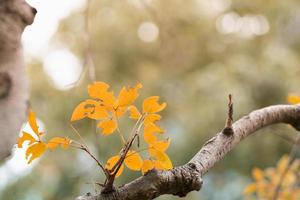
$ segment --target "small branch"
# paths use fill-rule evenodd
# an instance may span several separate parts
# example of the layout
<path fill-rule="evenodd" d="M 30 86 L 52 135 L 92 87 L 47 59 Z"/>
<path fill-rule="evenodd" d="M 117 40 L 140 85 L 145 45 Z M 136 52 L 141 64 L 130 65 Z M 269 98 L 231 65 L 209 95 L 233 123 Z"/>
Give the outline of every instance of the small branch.
<path fill-rule="evenodd" d="M 224 129 L 223 129 L 222 133 L 227 136 L 230 136 L 234 134 L 232 127 L 233 119 L 233 107 L 232 96 L 233 95 L 229 94 L 228 112 L 228 114 Z"/>
<path fill-rule="evenodd" d="M 80 149 L 86 152 L 97 164 L 102 170 L 106 176 L 107 179 L 109 177 L 109 173 L 108 172 L 96 157 L 85 147 L 83 146 L 81 147 L 80 148 Z"/>

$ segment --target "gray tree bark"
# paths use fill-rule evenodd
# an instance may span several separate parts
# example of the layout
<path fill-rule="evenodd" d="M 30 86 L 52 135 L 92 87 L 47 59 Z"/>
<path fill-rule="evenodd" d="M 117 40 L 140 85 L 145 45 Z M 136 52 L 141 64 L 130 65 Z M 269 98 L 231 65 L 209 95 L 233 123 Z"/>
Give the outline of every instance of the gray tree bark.
<path fill-rule="evenodd" d="M 192 191 L 199 191 L 202 186 L 202 177 L 207 172 L 230 151 L 245 138 L 255 132 L 269 125 L 280 123 L 286 123 L 292 125 L 296 130 L 300 131 L 300 104 L 296 105 L 277 105 L 268 107 L 254 111 L 235 122 L 232 126 L 232 134 L 228 134 L 224 132 L 225 129 L 218 133 L 212 138 L 205 143 L 199 151 L 189 162 L 182 166 L 177 167 L 171 170 L 152 170 L 144 175 L 129 183 L 117 188 L 112 193 L 95 195 L 88 194 L 76 198 L 76 200 L 146 200 L 153 199 L 164 194 L 170 194 L 182 197 Z"/>
<path fill-rule="evenodd" d="M 16 142 L 16 140 L 23 122 L 25 121 L 26 115 L 28 97 L 27 84 L 21 41 L 21 36 L 26 26 L 32 24 L 36 13 L 36 10 L 30 6 L 23 0 L 0 0 L 0 162 L 10 155 L 13 146 Z"/>

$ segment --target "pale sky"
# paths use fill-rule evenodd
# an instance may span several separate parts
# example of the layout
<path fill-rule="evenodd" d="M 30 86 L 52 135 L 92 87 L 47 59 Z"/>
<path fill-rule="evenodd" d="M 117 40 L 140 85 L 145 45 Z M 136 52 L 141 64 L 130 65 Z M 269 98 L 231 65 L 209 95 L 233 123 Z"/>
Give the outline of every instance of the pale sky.
<path fill-rule="evenodd" d="M 27 2 L 38 10 L 34 23 L 31 26 L 27 27 L 23 35 L 23 43 L 25 54 L 25 58 L 33 57 L 41 59 L 45 71 L 51 79 L 54 86 L 58 89 L 64 90 L 70 88 L 70 84 L 74 83 L 79 77 L 82 70 L 82 67 L 80 62 L 69 50 L 64 47 L 55 47 L 51 44 L 50 40 L 57 30 L 60 21 L 69 15 L 72 11 L 77 10 L 85 6 L 85 0 L 27 0 Z"/>

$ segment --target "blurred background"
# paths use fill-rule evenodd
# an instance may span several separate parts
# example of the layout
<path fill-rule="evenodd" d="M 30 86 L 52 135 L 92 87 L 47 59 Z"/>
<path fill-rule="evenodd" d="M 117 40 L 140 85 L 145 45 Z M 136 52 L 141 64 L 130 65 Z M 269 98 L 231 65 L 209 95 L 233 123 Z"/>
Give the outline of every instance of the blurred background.
<path fill-rule="evenodd" d="M 42 0 L 27 0 L 39 10 L 34 24 L 27 28 L 23 38 L 28 74 L 30 81 L 31 106 L 38 116 L 40 124 L 47 131 L 46 138 L 57 136 L 76 137 L 69 125 L 69 120 L 73 110 L 78 103 L 87 98 L 86 86 L 94 80 L 105 81 L 117 91 L 124 85 L 132 85 L 139 81 L 145 86 L 141 89 L 141 99 L 153 95 L 158 95 L 169 104 L 163 114 L 163 119 L 160 124 L 166 131 L 172 142 L 168 152 L 175 166 L 181 165 L 190 160 L 206 141 L 224 127 L 227 109 L 227 95 L 232 92 L 234 99 L 234 118 L 237 119 L 251 111 L 268 105 L 286 103 L 286 97 L 288 93 L 300 94 L 300 1 L 296 0 L 283 1 L 277 0 L 191 0 L 187 1 L 175 0 Z M 99 188 L 92 183 L 103 181 L 103 176 L 93 161 L 82 152 L 75 149 L 64 151 L 58 149 L 45 155 L 28 166 L 24 159 L 24 152 L 16 150 L 13 157 L 0 166 L 0 200 L 73 200 L 76 196 L 89 192 L 99 192 Z M 279 125 L 264 129 L 244 141 L 212 169 L 204 178 L 204 188 L 199 192 L 193 192 L 183 199 L 194 200 L 234 200 L 242 199 L 243 188 L 251 181 L 251 169 L 255 166 L 263 168 L 273 166 L 282 155 L 290 151 L 291 145 L 279 135 L 295 136 L 296 132 L 288 126 Z M 109 157 L 116 154 L 120 148 L 120 142 L 113 136 L 104 137 L 100 135 L 93 121 L 84 119 L 75 125 L 99 159 L 103 162 Z M 141 174 L 127 170 L 116 182 L 118 186 L 128 182 Z M 180 199 L 172 196 L 161 196 L 159 200 Z"/>

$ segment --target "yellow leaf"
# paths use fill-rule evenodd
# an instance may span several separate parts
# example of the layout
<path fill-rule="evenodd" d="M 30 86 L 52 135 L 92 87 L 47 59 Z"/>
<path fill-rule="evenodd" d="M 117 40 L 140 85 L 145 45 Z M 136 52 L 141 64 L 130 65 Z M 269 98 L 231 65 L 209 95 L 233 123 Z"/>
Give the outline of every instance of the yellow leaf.
<path fill-rule="evenodd" d="M 48 141 L 47 148 L 52 149 L 58 148 L 56 147 L 59 145 L 61 145 L 62 148 L 67 149 L 69 146 L 71 142 L 68 138 L 56 137 L 52 138 L 49 142 Z"/>
<path fill-rule="evenodd" d="M 132 87 L 128 89 L 125 87 L 122 88 L 119 94 L 118 101 L 118 106 L 121 107 L 126 107 L 134 103 L 134 102 L 139 95 L 138 90 L 138 89 L 142 88 L 142 84 L 138 83 L 135 87 Z"/>
<path fill-rule="evenodd" d="M 168 170 L 173 168 L 172 162 L 171 161 L 167 154 L 166 154 L 162 152 L 163 158 L 157 160 L 162 167 L 164 167 L 164 169 Z"/>
<path fill-rule="evenodd" d="M 155 124 L 153 123 L 149 123 L 151 124 L 145 124 L 144 131 L 144 132 L 153 133 L 164 133 L 164 130 L 159 127 Z"/>
<path fill-rule="evenodd" d="M 300 96 L 291 94 L 289 94 L 287 98 L 288 103 L 292 104 L 296 104 L 300 103 Z"/>
<path fill-rule="evenodd" d="M 148 144 L 152 144 L 156 142 L 157 141 L 157 137 L 155 136 L 153 132 L 144 132 L 144 139 Z"/>
<path fill-rule="evenodd" d="M 126 107 L 119 107 L 114 111 L 116 116 L 117 117 L 121 117 L 126 111 Z"/>
<path fill-rule="evenodd" d="M 244 189 L 243 194 L 246 195 L 250 195 L 250 194 L 255 192 L 257 189 L 257 185 L 255 183 L 251 183 L 253 184 L 250 184 Z"/>
<path fill-rule="evenodd" d="M 105 167 L 106 169 L 111 170 L 118 161 L 119 161 L 120 157 L 121 156 L 117 155 L 115 156 L 114 156 L 108 159 L 106 164 Z M 124 169 L 124 165 L 122 164 L 118 171 L 116 175 L 116 177 L 119 177 L 122 173 Z"/>
<path fill-rule="evenodd" d="M 157 169 L 163 170 L 166 168 L 161 164 L 162 163 L 157 160 L 155 160 L 153 162 L 154 164 L 154 168 Z"/>
<path fill-rule="evenodd" d="M 264 179 L 263 171 L 260 169 L 256 167 L 254 169 L 253 167 L 252 174 L 253 178 L 257 181 L 260 181 Z"/>
<path fill-rule="evenodd" d="M 160 152 L 165 152 L 169 146 L 170 144 L 170 139 L 166 139 L 168 140 L 158 141 L 154 143 L 153 143 L 152 147 L 156 149 L 157 150 L 162 151 Z"/>
<path fill-rule="evenodd" d="M 107 84 L 103 82 L 94 82 L 93 84 L 89 85 L 88 86 L 88 93 L 91 98 L 100 99 L 102 99 L 104 92 L 105 94 L 110 86 Z"/>
<path fill-rule="evenodd" d="M 144 124 L 146 124 L 153 123 L 161 119 L 161 116 L 157 114 L 149 114 L 145 116 Z"/>
<path fill-rule="evenodd" d="M 112 107 L 115 101 L 115 98 L 113 92 L 108 92 L 109 85 L 103 82 L 94 82 L 94 83 L 88 86 L 88 93 L 91 98 L 102 100 L 102 102 L 105 106 Z"/>
<path fill-rule="evenodd" d="M 146 113 L 154 113 L 162 111 L 166 106 L 166 103 L 159 104 L 158 102 L 159 98 L 159 96 L 151 96 L 144 100 L 143 105 L 143 112 Z"/>
<path fill-rule="evenodd" d="M 98 124 L 98 127 L 101 128 L 102 128 L 102 134 L 107 135 L 109 135 L 113 133 L 117 128 L 117 124 L 114 120 L 110 119 L 109 120 L 103 121 Z"/>
<path fill-rule="evenodd" d="M 124 161 L 125 164 L 129 169 L 137 171 L 141 170 L 142 164 L 143 166 L 143 161 L 139 154 L 137 152 L 133 151 L 128 151 L 128 153 Z"/>
<path fill-rule="evenodd" d="M 23 135 L 19 138 L 17 142 L 18 146 L 18 148 L 22 148 L 23 144 L 25 141 L 29 141 L 29 145 L 35 143 L 33 142 L 37 142 L 37 140 L 31 135 L 30 134 L 23 131 Z"/>
<path fill-rule="evenodd" d="M 148 150 L 150 155 L 156 158 L 157 160 L 160 164 L 160 165 L 164 167 L 164 169 L 171 169 L 173 168 L 172 163 L 167 154 L 158 150 L 154 149 L 155 148 L 151 148 Z"/>
<path fill-rule="evenodd" d="M 287 155 L 283 155 L 285 156 L 281 156 L 283 157 L 278 161 L 277 166 L 277 171 L 280 173 L 282 173 L 285 169 L 288 164 L 289 160 L 289 157 Z"/>
<path fill-rule="evenodd" d="M 35 159 L 39 157 L 44 153 L 46 149 L 46 145 L 42 142 L 37 142 L 39 143 L 36 143 L 28 147 L 28 149 L 26 151 L 26 155 L 25 157 L 27 161 L 28 159 L 28 164 L 29 164 Z"/>
<path fill-rule="evenodd" d="M 71 122 L 74 121 L 80 120 L 86 117 L 90 117 L 89 118 L 98 120 L 100 119 L 104 119 L 108 117 L 109 117 L 108 113 L 105 107 L 100 104 L 101 103 L 95 100 L 94 100 L 89 99 L 85 101 L 80 103 L 74 110 L 71 118 Z"/>
<path fill-rule="evenodd" d="M 28 119 L 29 124 L 31 128 L 37 136 L 39 139 L 39 137 L 41 134 L 40 132 L 39 134 L 38 128 L 40 127 L 38 127 L 36 119 L 35 114 L 32 110 L 29 110 Z"/>
<path fill-rule="evenodd" d="M 89 112 L 87 116 L 92 119 L 98 120 L 108 118 L 109 116 L 109 115 L 105 107 L 104 106 L 96 105 L 95 105 L 94 109 L 90 112 Z"/>
<path fill-rule="evenodd" d="M 130 118 L 138 120 L 136 119 L 138 119 L 142 116 L 141 115 L 137 108 L 134 106 L 130 106 L 129 109 L 130 114 Z"/>
<path fill-rule="evenodd" d="M 154 165 L 152 161 L 147 159 L 148 160 L 144 160 L 143 162 L 142 169 L 141 167 L 142 174 L 144 174 L 150 170 L 152 170 L 154 167 Z"/>
<path fill-rule="evenodd" d="M 84 102 L 86 101 L 82 102 L 78 105 L 77 105 L 72 114 L 70 122 L 71 120 L 71 122 L 75 121 L 80 120 L 86 117 L 87 115 L 86 102 Z M 92 110 L 90 107 L 90 111 Z"/>

